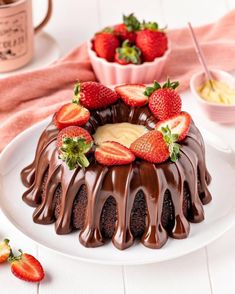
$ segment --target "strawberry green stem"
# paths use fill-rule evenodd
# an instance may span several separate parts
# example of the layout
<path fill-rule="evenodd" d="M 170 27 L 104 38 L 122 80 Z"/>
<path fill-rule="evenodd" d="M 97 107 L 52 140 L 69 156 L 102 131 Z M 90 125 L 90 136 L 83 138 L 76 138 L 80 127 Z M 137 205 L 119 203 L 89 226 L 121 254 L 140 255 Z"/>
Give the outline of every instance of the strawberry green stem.
<path fill-rule="evenodd" d="M 80 83 L 76 83 L 74 87 L 74 95 L 72 101 L 72 103 L 79 104 L 80 104 L 79 99 L 80 101 L 81 86 L 81 84 Z"/>
<path fill-rule="evenodd" d="M 96 32 L 95 35 L 98 35 L 102 33 L 106 33 L 113 34 L 114 32 L 114 31 L 113 27 L 106 27 L 100 31 Z"/>
<path fill-rule="evenodd" d="M 8 258 L 8 262 L 12 263 L 13 262 L 17 260 L 21 260 L 22 258 L 23 251 L 21 249 L 17 250 L 21 253 L 17 256 L 14 256 L 12 252 L 12 250 L 10 256 Z"/>
<path fill-rule="evenodd" d="M 147 22 L 147 24 L 144 20 L 142 24 L 141 23 L 141 28 L 143 29 L 147 29 L 152 31 L 156 31 L 159 30 L 159 27 L 157 23 L 155 22 Z"/>
<path fill-rule="evenodd" d="M 136 31 L 140 30 L 140 24 L 139 20 L 135 17 L 133 13 L 131 13 L 131 14 L 127 16 L 123 15 L 123 23 L 126 25 L 127 31 L 131 32 L 132 31 Z"/>
<path fill-rule="evenodd" d="M 169 78 L 168 78 L 166 82 L 161 86 L 157 81 L 154 81 L 153 86 L 149 87 L 146 87 L 144 94 L 149 97 L 153 92 L 159 89 L 166 88 L 176 89 L 179 85 L 179 82 L 177 81 L 171 82 Z"/>
<path fill-rule="evenodd" d="M 171 130 L 168 125 L 166 127 L 162 127 L 161 130 L 160 130 L 163 135 L 164 140 L 166 143 L 168 147 L 170 155 L 170 158 L 172 162 L 176 162 L 178 159 L 180 155 L 180 151 L 181 145 L 177 143 L 176 143 L 178 139 L 178 134 L 173 134 L 172 135 Z"/>
<path fill-rule="evenodd" d="M 91 148 L 93 144 L 93 142 L 87 143 L 85 138 L 78 137 L 71 138 L 67 137 L 66 136 L 63 140 L 62 146 L 60 149 L 60 157 L 68 166 L 70 170 L 72 170 L 79 166 L 82 168 L 85 168 L 89 166 L 89 162 L 85 155 Z"/>
<path fill-rule="evenodd" d="M 177 81 L 171 82 L 169 78 L 168 78 L 166 82 L 163 84 L 162 88 L 170 88 L 175 89 L 179 86 L 179 82 Z"/>
<path fill-rule="evenodd" d="M 126 40 L 122 43 L 122 47 L 116 49 L 116 51 L 118 54 L 118 58 L 122 60 L 125 60 L 126 62 L 130 62 L 134 64 L 140 64 L 140 58 L 141 52 L 139 48 L 135 46 L 131 46 L 131 45 L 129 41 L 130 40 Z"/>

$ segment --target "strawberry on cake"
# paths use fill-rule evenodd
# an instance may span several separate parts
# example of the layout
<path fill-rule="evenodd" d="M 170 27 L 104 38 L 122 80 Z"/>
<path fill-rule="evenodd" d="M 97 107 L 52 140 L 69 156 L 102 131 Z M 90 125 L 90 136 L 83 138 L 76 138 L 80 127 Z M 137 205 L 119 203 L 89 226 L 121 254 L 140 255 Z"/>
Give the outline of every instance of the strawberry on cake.
<path fill-rule="evenodd" d="M 143 84 L 126 84 L 118 86 L 113 90 L 95 82 L 85 82 L 75 85 L 73 101 L 64 105 L 56 113 L 51 122 L 42 134 L 39 140 L 34 161 L 21 172 L 22 181 L 27 189 L 23 195 L 23 200 L 29 205 L 35 207 L 33 221 L 40 224 L 55 223 L 56 234 L 66 234 L 79 229 L 79 239 L 81 244 L 87 247 L 101 246 L 111 239 L 115 247 L 121 250 L 128 248 L 138 239 L 146 247 L 157 249 L 166 243 L 169 236 L 176 239 L 186 238 L 190 230 L 190 222 L 196 223 L 204 220 L 203 206 L 212 200 L 208 187 L 211 179 L 206 167 L 204 142 L 200 133 L 189 114 L 181 110 L 181 99 L 176 90 L 178 83 L 168 80 L 164 85 L 154 82 L 153 86 L 147 87 Z"/>

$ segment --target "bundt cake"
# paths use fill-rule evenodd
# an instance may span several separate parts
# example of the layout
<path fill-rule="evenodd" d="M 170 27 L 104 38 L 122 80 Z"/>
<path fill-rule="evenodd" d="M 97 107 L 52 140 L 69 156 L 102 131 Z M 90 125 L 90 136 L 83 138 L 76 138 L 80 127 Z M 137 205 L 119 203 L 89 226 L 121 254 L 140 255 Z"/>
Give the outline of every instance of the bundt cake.
<path fill-rule="evenodd" d="M 55 124 L 54 119 L 43 132 L 39 140 L 34 161 L 21 172 L 22 182 L 27 189 L 23 196 L 23 201 L 35 208 L 33 215 L 33 222 L 40 224 L 46 224 L 55 223 L 56 234 L 67 234 L 74 230 L 80 230 L 79 239 L 82 245 L 89 247 L 96 247 L 104 244 L 107 240 L 111 239 L 115 247 L 122 250 L 131 246 L 135 240 L 140 240 L 143 245 L 150 248 L 160 248 L 167 242 L 168 236 L 178 239 L 186 238 L 189 234 L 190 226 L 189 222 L 196 223 L 203 221 L 204 217 L 203 205 L 211 202 L 211 196 L 207 187 L 211 179 L 206 167 L 204 142 L 198 129 L 192 121 L 187 136 L 181 142 L 179 158 L 174 162 L 169 159 L 160 163 L 149 162 L 138 157 L 129 164 L 117 165 L 104 165 L 97 162 L 93 148 L 86 154 L 90 165 L 85 168 L 77 167 L 71 170 L 60 157 L 57 146 L 57 137 L 60 130 Z M 115 102 L 102 109 L 90 109 L 89 119 L 83 127 L 90 135 L 94 135 L 99 127 L 108 124 L 127 123 L 144 126 L 149 131 L 154 130 L 158 121 L 147 105 L 135 107 L 126 104 L 118 98 Z"/>

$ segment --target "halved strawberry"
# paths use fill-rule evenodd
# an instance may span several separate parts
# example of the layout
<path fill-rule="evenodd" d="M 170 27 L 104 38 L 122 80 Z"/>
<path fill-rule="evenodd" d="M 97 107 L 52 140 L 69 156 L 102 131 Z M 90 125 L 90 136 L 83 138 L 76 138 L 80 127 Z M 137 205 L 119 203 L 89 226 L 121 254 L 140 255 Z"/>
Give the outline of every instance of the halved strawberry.
<path fill-rule="evenodd" d="M 177 141 L 182 141 L 187 135 L 190 128 L 191 121 L 191 117 L 188 113 L 184 112 L 181 112 L 180 114 L 172 116 L 170 119 L 164 120 L 157 123 L 156 128 L 158 131 L 162 131 L 162 128 L 166 128 L 168 126 L 170 129 L 172 134 L 177 135 L 178 137 Z"/>
<path fill-rule="evenodd" d="M 4 263 L 3 262 L 7 261 L 8 258 L 11 254 L 11 247 L 9 245 L 9 241 L 8 239 L 4 239 L 1 243 L 0 241 L 0 263 Z"/>
<path fill-rule="evenodd" d="M 121 85 L 114 88 L 117 93 L 127 105 L 135 107 L 137 106 L 141 106 L 145 105 L 148 101 L 148 97 L 144 94 L 145 90 L 145 85 L 141 84 L 123 84 L 125 85 Z"/>
<path fill-rule="evenodd" d="M 9 260 L 11 264 L 11 270 L 14 275 L 18 278 L 28 282 L 39 282 L 44 278 L 45 274 L 42 266 L 38 260 L 30 254 L 24 253 L 20 250 L 19 249 L 20 255 L 15 257 L 10 257 Z"/>
<path fill-rule="evenodd" d="M 60 108 L 55 115 L 54 119 L 54 123 L 57 127 L 57 128 L 61 130 L 62 129 L 69 126 L 81 126 L 86 124 L 90 117 L 90 113 L 89 110 L 82 106 L 74 103 L 67 103 Z"/>
<path fill-rule="evenodd" d="M 126 147 L 117 142 L 109 141 L 105 142 L 104 142 L 96 148 L 95 155 L 96 160 L 101 164 L 109 166 L 116 165 L 123 165 L 128 164 L 134 161 L 135 157 L 133 153 Z"/>
<path fill-rule="evenodd" d="M 65 161 L 68 166 L 70 170 L 74 169 L 79 166 L 82 167 L 89 167 L 89 162 L 85 155 L 91 148 L 93 144 L 92 138 L 88 132 L 84 129 L 80 127 L 74 126 L 69 127 L 65 128 L 59 132 L 56 145 L 59 153 L 59 157 L 64 161 Z"/>

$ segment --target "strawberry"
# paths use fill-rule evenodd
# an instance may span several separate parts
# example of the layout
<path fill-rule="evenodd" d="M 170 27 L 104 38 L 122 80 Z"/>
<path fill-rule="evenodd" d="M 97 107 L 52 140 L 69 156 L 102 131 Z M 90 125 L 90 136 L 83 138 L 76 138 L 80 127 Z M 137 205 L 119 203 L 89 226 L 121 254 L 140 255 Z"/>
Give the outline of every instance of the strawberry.
<path fill-rule="evenodd" d="M 109 88 L 97 82 L 81 82 L 83 83 L 78 83 L 75 85 L 73 102 L 76 103 L 80 104 L 85 107 L 89 109 L 97 109 L 104 108 L 116 102 L 118 98 L 117 94 Z"/>
<path fill-rule="evenodd" d="M 135 43 L 136 39 L 136 32 L 132 31 L 128 31 L 126 25 L 122 23 L 123 24 L 118 24 L 114 26 L 114 31 L 115 35 L 117 35 L 120 39 L 121 41 L 128 40 L 133 44 Z"/>
<path fill-rule="evenodd" d="M 74 126 L 78 126 L 85 125 L 88 120 L 89 120 L 90 116 L 90 111 L 80 105 L 78 105 L 74 103 L 69 103 L 62 106 L 55 115 L 54 119 L 54 123 L 57 127 L 60 130 L 66 127 L 74 125 Z"/>
<path fill-rule="evenodd" d="M 140 23 L 133 13 L 127 16 L 123 15 L 123 23 L 119 24 L 114 26 L 114 34 L 118 36 L 119 37 L 121 41 L 129 40 L 130 42 L 134 44 L 136 40 L 136 30 L 137 32 L 140 28 Z"/>
<path fill-rule="evenodd" d="M 140 64 L 141 62 L 140 56 L 141 54 L 140 50 L 135 46 L 131 46 L 129 41 L 127 40 L 123 42 L 122 47 L 120 47 L 116 49 L 115 60 L 117 62 L 120 64 L 124 65 L 131 64 Z"/>
<path fill-rule="evenodd" d="M 9 245 L 9 241 L 8 239 L 4 239 L 4 241 L 0 242 L 0 263 L 4 263 L 3 262 L 7 261 L 7 260 L 11 254 L 11 247 Z"/>
<path fill-rule="evenodd" d="M 173 162 L 177 160 L 179 156 L 180 146 L 179 144 L 175 143 L 178 137 L 172 134 L 169 128 L 163 128 L 162 133 L 156 130 L 150 131 L 139 138 L 131 144 L 130 149 L 133 152 L 135 156 L 143 159 L 149 162 L 154 163 L 160 163 L 166 161 L 170 157 Z"/>
<path fill-rule="evenodd" d="M 147 87 L 145 93 L 145 95 L 150 96 L 149 101 L 149 107 L 151 111 L 156 118 L 160 120 L 164 120 L 169 118 L 174 115 L 179 114 L 181 111 L 182 102 L 180 97 L 179 95 L 175 90 L 179 84 L 178 82 L 172 82 L 168 79 L 166 83 L 161 87 L 160 84 L 155 81 L 153 87 Z"/>
<path fill-rule="evenodd" d="M 128 164 L 134 161 L 135 157 L 131 151 L 126 147 L 117 142 L 109 141 L 105 142 L 104 142 L 96 148 L 95 155 L 96 160 L 101 164 L 109 166 L 116 165 L 123 165 Z"/>
<path fill-rule="evenodd" d="M 74 126 L 69 127 L 65 128 L 59 132 L 56 143 L 58 152 L 59 152 L 59 156 L 62 160 L 66 162 L 70 170 L 74 169 L 78 166 L 83 167 L 89 167 L 89 162 L 85 155 L 91 148 L 93 144 L 92 138 L 88 132 L 84 129 L 80 127 Z"/>
<path fill-rule="evenodd" d="M 137 106 L 141 106 L 145 105 L 148 101 L 148 97 L 144 94 L 145 90 L 145 85 L 141 84 L 123 84 L 125 85 L 121 85 L 114 88 L 117 93 L 127 105 L 136 107 Z"/>
<path fill-rule="evenodd" d="M 14 275 L 18 278 L 28 282 L 39 282 L 43 279 L 45 275 L 42 266 L 38 260 L 30 254 L 24 253 L 20 250 L 19 249 L 20 255 L 15 257 L 14 256 L 9 258 L 8 260 L 10 261 L 11 265 L 11 270 Z"/>
<path fill-rule="evenodd" d="M 114 61 L 115 52 L 116 48 L 118 48 L 120 44 L 118 39 L 111 31 L 105 30 L 95 35 L 93 43 L 94 49 L 97 55 L 102 58 L 106 59 L 106 60 L 111 62 Z"/>
<path fill-rule="evenodd" d="M 157 57 L 159 57 L 163 55 L 167 49 L 168 43 L 167 37 L 165 33 L 163 31 L 159 30 L 158 25 L 157 23 L 143 23 L 143 29 L 138 32 L 137 33 L 136 42 L 136 46 L 141 50 L 143 57 L 144 61 L 150 62 L 154 60 Z"/>
<path fill-rule="evenodd" d="M 156 129 L 160 131 L 164 128 L 169 127 L 171 131 L 171 133 L 176 134 L 178 137 L 177 141 L 182 141 L 187 135 L 189 131 L 191 122 L 191 117 L 188 113 L 184 112 L 180 112 L 182 113 L 175 115 L 170 118 L 169 119 L 158 122 L 156 126 Z"/>

